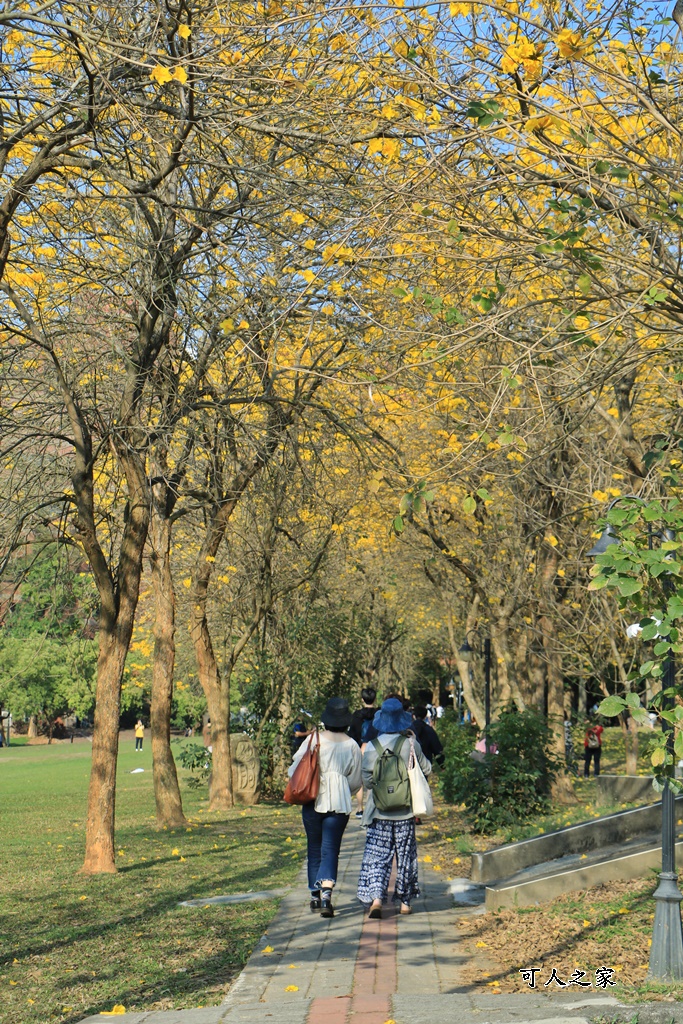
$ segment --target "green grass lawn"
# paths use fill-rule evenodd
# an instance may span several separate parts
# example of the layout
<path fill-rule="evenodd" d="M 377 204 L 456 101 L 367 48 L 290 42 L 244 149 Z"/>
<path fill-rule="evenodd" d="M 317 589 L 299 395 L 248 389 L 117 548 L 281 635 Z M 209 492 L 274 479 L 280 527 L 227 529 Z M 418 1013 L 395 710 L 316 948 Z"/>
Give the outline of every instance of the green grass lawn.
<path fill-rule="evenodd" d="M 41 1024 L 76 1021 L 120 1003 L 128 1010 L 186 1008 L 219 1003 L 277 909 L 277 901 L 191 909 L 177 906 L 181 900 L 286 886 L 292 882 L 306 853 L 298 808 L 268 804 L 222 814 L 208 813 L 206 790 L 190 790 L 181 771 L 184 806 L 192 827 L 174 831 L 156 831 L 150 749 L 136 755 L 132 743 L 123 745 L 119 760 L 117 807 L 117 875 L 87 877 L 77 875 L 83 858 L 90 743 L 78 742 L 71 745 L 19 746 L 0 749 L 0 847 L 2 854 L 0 905 L 0 1018 L 4 1024 Z M 144 767 L 144 773 L 129 774 L 135 767 Z"/>

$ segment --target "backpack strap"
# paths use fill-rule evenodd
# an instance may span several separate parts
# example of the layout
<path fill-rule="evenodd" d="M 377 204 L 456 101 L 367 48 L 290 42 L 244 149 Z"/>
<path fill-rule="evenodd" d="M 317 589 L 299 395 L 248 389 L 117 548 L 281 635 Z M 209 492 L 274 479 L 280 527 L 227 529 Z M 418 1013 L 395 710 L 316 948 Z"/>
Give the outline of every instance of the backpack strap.
<path fill-rule="evenodd" d="M 401 734 L 391 747 L 392 751 L 398 756 L 400 752 L 407 737 Z"/>
<path fill-rule="evenodd" d="M 382 746 L 379 742 L 377 736 L 371 741 L 377 753 L 377 757 L 381 757 L 384 752 L 384 748 Z"/>

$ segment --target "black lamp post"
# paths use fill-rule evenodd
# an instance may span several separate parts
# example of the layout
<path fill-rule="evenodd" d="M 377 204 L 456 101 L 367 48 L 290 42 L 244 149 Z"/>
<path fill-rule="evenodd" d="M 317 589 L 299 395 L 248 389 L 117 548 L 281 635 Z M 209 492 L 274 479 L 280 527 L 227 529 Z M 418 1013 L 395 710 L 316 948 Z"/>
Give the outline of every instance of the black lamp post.
<path fill-rule="evenodd" d="M 677 883 L 675 860 L 676 833 L 675 828 L 675 796 L 665 776 L 662 794 L 662 868 L 659 878 L 659 884 L 654 894 L 655 912 L 648 974 L 648 978 L 659 980 L 680 980 L 683 976 L 683 929 L 681 921 L 680 903 L 683 897 Z M 605 552 L 610 544 L 618 543 L 618 538 L 608 524 L 600 538 L 588 554 L 594 557 Z M 662 689 L 666 691 L 675 685 L 675 662 L 669 651 L 663 667 Z M 672 723 L 662 721 L 662 727 L 667 735 L 666 747 L 674 762 L 674 732 Z M 627 495 L 612 501 L 608 507 L 608 512 L 619 500 L 630 499 L 643 504 L 642 498 L 635 495 Z M 665 697 L 665 710 L 674 706 L 673 696 Z M 648 528 L 648 547 L 652 548 L 652 533 Z M 673 539 L 673 534 L 667 530 L 663 539 Z"/>
<path fill-rule="evenodd" d="M 466 662 L 470 662 L 475 654 L 484 655 L 485 679 L 485 752 L 489 754 L 489 735 L 491 716 L 491 640 L 490 636 L 481 637 L 477 629 L 471 629 L 467 634 L 465 639 L 458 652 L 461 659 Z M 476 646 L 472 646 L 469 641 L 470 636 L 474 637 Z"/>

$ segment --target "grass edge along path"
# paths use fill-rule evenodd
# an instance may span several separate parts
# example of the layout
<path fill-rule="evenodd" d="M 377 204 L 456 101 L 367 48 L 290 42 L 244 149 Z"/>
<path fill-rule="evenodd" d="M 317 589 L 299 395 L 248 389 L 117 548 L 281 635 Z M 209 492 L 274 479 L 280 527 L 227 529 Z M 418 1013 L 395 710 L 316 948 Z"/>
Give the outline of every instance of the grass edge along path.
<path fill-rule="evenodd" d="M 198 1007 L 219 1004 L 278 908 L 277 900 L 226 906 L 178 907 L 181 900 L 285 887 L 292 883 L 306 854 L 299 811 L 280 803 L 266 803 L 221 814 L 208 813 L 206 791 L 182 788 L 189 828 L 156 831 L 150 750 L 138 754 L 126 744 L 120 753 L 117 801 L 117 875 L 86 877 L 77 874 L 83 857 L 90 744 L 83 743 L 12 747 L 0 750 L 1 842 L 3 853 L 3 888 L 0 894 L 0 978 L 3 1024 L 68 1024 L 120 1004 L 132 1011 Z"/>

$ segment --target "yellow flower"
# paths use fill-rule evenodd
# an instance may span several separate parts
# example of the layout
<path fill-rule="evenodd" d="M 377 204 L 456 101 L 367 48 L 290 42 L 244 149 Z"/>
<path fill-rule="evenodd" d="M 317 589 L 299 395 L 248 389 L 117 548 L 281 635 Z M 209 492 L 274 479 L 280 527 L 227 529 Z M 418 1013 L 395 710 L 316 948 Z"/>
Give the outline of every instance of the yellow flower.
<path fill-rule="evenodd" d="M 608 500 L 608 494 L 604 491 L 600 490 L 596 490 L 592 493 L 592 497 L 597 501 L 604 502 Z"/>
<path fill-rule="evenodd" d="M 530 79 L 536 79 L 541 75 L 543 68 L 543 51 L 541 47 L 537 49 L 535 43 L 522 36 L 519 40 L 509 46 L 501 60 L 501 68 L 505 73 L 514 74 L 521 68 Z"/>
<path fill-rule="evenodd" d="M 487 944 L 486 943 L 482 941 L 478 941 L 476 944 L 477 949 L 478 948 L 487 948 Z"/>
<path fill-rule="evenodd" d="M 625 914 L 629 913 L 629 912 L 628 908 L 622 907 L 621 907 L 618 912 L 620 914 Z"/>
<path fill-rule="evenodd" d="M 269 945 L 265 947 L 264 946 L 263 952 L 264 954 L 268 954 L 273 952 L 273 947 Z"/>
<path fill-rule="evenodd" d="M 111 1011 L 100 1011 L 101 1015 L 108 1016 L 118 1015 L 122 1015 L 126 1013 L 126 1009 L 124 1005 L 120 1004 L 115 1004 Z"/>
<path fill-rule="evenodd" d="M 584 40 L 580 34 L 569 29 L 565 28 L 559 32 L 556 38 L 556 45 L 561 56 L 571 60 L 582 56 L 587 52 L 591 45 L 589 41 Z"/>
<path fill-rule="evenodd" d="M 161 85 L 165 84 L 171 81 L 173 77 L 172 73 L 166 68 L 160 65 L 156 65 L 150 73 L 149 77 L 158 84 Z"/>
<path fill-rule="evenodd" d="M 180 854 L 180 852 L 178 848 L 173 848 L 172 851 L 172 856 L 179 856 Z"/>
<path fill-rule="evenodd" d="M 529 118 L 526 123 L 526 128 L 530 131 L 542 130 L 548 127 L 553 123 L 551 117 L 547 115 Z"/>
<path fill-rule="evenodd" d="M 191 33 L 191 28 L 186 24 L 181 24 L 178 29 L 178 34 L 181 38 L 186 39 L 190 37 Z"/>
<path fill-rule="evenodd" d="M 173 79 L 177 81 L 181 84 L 185 84 L 188 78 L 187 71 L 181 66 L 177 66 L 173 73 Z"/>
<path fill-rule="evenodd" d="M 456 864 L 460 864 L 461 862 L 461 858 L 459 857 L 457 857 L 453 859 L 453 863 Z"/>
<path fill-rule="evenodd" d="M 85 895 L 81 895 L 79 898 L 80 901 L 84 901 L 87 900 L 88 897 Z"/>
<path fill-rule="evenodd" d="M 432 863 L 432 859 L 430 855 L 425 855 L 423 859 L 424 863 Z"/>
<path fill-rule="evenodd" d="M 584 919 L 583 921 L 583 925 L 584 927 L 588 927 L 592 925 L 592 923 L 590 920 Z"/>
<path fill-rule="evenodd" d="M 299 990 L 298 986 L 294 985 L 289 985 L 285 987 L 285 991 L 288 992 L 295 992 Z"/>

